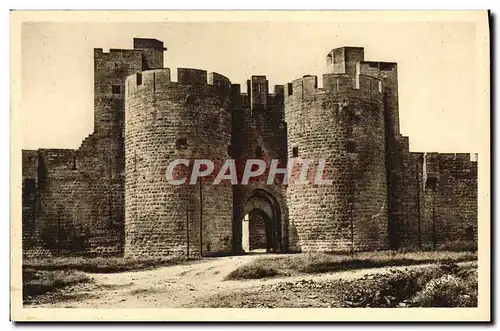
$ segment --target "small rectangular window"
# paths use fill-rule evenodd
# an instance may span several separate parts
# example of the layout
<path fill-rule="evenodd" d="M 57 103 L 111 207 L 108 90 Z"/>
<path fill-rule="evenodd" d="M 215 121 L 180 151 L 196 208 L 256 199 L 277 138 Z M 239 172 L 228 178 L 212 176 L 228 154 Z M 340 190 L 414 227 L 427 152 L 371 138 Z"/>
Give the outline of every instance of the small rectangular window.
<path fill-rule="evenodd" d="M 347 145 L 346 148 L 348 153 L 356 153 L 356 145 L 354 141 L 350 140 L 351 141 L 347 141 Z"/>
<path fill-rule="evenodd" d="M 299 151 L 298 147 L 293 147 L 292 150 L 292 157 L 298 157 Z"/>
<path fill-rule="evenodd" d="M 112 106 L 112 110 L 117 113 L 121 111 L 120 110 L 124 107 L 122 107 L 122 102 L 121 104 L 120 100 L 116 99 L 114 101 L 113 99 Z"/>
<path fill-rule="evenodd" d="M 34 193 L 36 189 L 36 182 L 34 178 L 25 178 L 23 184 L 23 194 L 28 195 Z"/>
<path fill-rule="evenodd" d="M 136 76 L 136 85 L 142 85 L 142 73 L 137 73 Z"/>
<path fill-rule="evenodd" d="M 435 177 L 427 177 L 425 185 L 426 189 L 431 190 L 435 192 L 437 188 L 437 178 Z"/>
<path fill-rule="evenodd" d="M 187 139 L 185 138 L 179 138 L 176 143 L 176 148 L 180 150 L 182 150 L 187 149 Z"/>
<path fill-rule="evenodd" d="M 472 226 L 468 226 L 465 230 L 465 234 L 466 240 L 471 241 L 475 240 L 474 239 L 474 228 Z"/>
<path fill-rule="evenodd" d="M 391 71 L 393 68 L 393 64 L 391 63 L 384 62 L 380 62 L 379 66 L 379 70 L 384 71 Z"/>
<path fill-rule="evenodd" d="M 255 150 L 255 157 L 258 158 L 262 158 L 263 156 L 263 150 L 261 146 L 257 146 Z"/>
<path fill-rule="evenodd" d="M 35 188 L 36 186 L 36 182 L 34 178 L 25 178 L 24 181 L 24 188 L 28 190 L 31 190 Z"/>
<path fill-rule="evenodd" d="M 120 85 L 112 85 L 112 93 L 115 94 L 120 94 L 120 90 L 121 91 Z"/>

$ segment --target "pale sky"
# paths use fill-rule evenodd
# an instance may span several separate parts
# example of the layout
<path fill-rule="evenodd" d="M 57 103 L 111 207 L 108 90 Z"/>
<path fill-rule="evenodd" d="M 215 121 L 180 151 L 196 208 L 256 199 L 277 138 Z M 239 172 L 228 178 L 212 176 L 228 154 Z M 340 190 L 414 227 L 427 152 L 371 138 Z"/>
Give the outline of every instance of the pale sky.
<path fill-rule="evenodd" d="M 93 131 L 93 48 L 132 48 L 132 39 L 137 36 L 162 40 L 168 49 L 165 53 L 165 66 L 171 69 L 175 80 L 177 67 L 199 68 L 223 74 L 246 90 L 245 81 L 252 75 L 267 75 L 271 87 L 276 84 L 285 84 L 306 74 L 317 75 L 322 87 L 322 74 L 326 72 L 326 55 L 331 49 L 342 46 L 361 46 L 365 48 L 365 60 L 398 62 L 400 120 L 402 134 L 410 136 L 411 151 L 474 152 L 479 149 L 476 138 L 481 131 L 478 108 L 476 27 L 473 23 L 461 22 L 430 23 L 426 22 L 254 22 L 230 23 L 219 22 L 119 23 L 24 23 L 22 30 L 22 149 L 51 148 L 77 148 L 83 139 Z"/>

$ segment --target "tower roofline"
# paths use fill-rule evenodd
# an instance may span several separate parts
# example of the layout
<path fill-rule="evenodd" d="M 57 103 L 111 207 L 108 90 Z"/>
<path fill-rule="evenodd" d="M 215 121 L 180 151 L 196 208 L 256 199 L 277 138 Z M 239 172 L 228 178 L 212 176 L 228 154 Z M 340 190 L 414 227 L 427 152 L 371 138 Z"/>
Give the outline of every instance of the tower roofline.
<path fill-rule="evenodd" d="M 159 50 L 160 48 L 164 51 L 168 51 L 166 47 L 164 47 L 164 42 L 154 38 L 145 38 L 135 37 L 134 39 L 133 37 L 133 42 L 134 48 L 141 48 L 145 46 L 146 45 L 150 47 L 154 46 L 153 47 Z"/>

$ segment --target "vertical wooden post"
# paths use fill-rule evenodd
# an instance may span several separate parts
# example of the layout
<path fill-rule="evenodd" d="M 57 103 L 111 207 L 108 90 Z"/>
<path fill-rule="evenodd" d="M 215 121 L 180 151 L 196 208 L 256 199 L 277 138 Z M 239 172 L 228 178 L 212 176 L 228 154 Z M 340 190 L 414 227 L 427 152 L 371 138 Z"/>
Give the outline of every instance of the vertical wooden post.
<path fill-rule="evenodd" d="M 112 222 L 113 216 L 112 204 L 113 198 L 113 182 L 112 178 L 113 174 L 112 169 L 112 160 L 113 159 L 109 158 L 109 182 L 108 201 L 108 220 L 109 224 L 113 230 L 117 230 L 114 227 L 114 222 Z"/>
<path fill-rule="evenodd" d="M 421 209 L 420 200 L 420 188 L 422 187 L 423 183 L 420 182 L 419 178 L 419 168 L 417 163 L 416 165 L 416 172 L 417 192 L 417 211 L 418 237 L 418 241 L 419 249 L 422 250 L 421 233 L 421 220 L 420 207 Z"/>
<path fill-rule="evenodd" d="M 186 250 L 187 252 L 186 257 L 189 258 L 190 241 L 189 232 L 189 205 L 186 205 L 186 232 L 187 246 Z"/>
<path fill-rule="evenodd" d="M 355 254 L 354 241 L 354 199 L 353 195 L 355 194 L 355 181 L 353 173 L 354 167 L 352 159 L 349 159 L 349 173 L 350 171 L 349 177 L 350 177 L 348 195 L 349 212 L 348 213 L 350 221 L 351 251 L 351 255 L 353 258 Z"/>
<path fill-rule="evenodd" d="M 437 247 L 436 227 L 435 220 L 435 197 L 433 194 L 433 199 L 432 216 L 432 222 L 433 240 L 433 248 L 436 249 Z"/>
<path fill-rule="evenodd" d="M 203 205 L 202 186 L 202 178 L 200 178 L 199 190 L 200 210 L 200 220 L 199 224 L 200 228 L 199 230 L 200 252 L 200 258 L 203 257 L 203 211 Z"/>

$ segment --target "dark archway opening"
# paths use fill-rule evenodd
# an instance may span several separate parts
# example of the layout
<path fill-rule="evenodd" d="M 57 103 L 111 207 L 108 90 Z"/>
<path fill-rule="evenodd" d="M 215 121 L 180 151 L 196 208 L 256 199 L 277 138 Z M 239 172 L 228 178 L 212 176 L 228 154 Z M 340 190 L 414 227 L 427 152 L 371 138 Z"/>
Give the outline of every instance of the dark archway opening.
<path fill-rule="evenodd" d="M 242 249 L 246 252 L 269 252 L 274 251 L 272 243 L 273 243 L 273 228 L 272 230 L 273 220 L 262 210 L 258 209 L 254 209 L 243 217 L 242 236 Z"/>
<path fill-rule="evenodd" d="M 275 198 L 265 190 L 256 189 L 244 204 L 241 219 L 236 220 L 235 234 L 237 237 L 237 244 L 236 251 L 246 252 L 244 253 L 255 252 L 270 253 L 283 251 L 282 232 L 281 209 Z"/>

